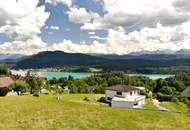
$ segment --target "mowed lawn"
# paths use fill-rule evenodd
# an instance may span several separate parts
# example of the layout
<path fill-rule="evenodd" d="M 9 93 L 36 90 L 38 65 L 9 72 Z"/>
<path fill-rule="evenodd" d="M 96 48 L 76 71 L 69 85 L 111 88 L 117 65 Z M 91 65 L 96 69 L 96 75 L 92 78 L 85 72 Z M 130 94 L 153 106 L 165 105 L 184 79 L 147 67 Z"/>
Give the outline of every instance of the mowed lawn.
<path fill-rule="evenodd" d="M 86 97 L 92 99 L 96 99 L 103 95 L 81 94 L 70 94 L 68 95 L 64 95 L 60 101 L 53 99 L 51 95 L 40 95 L 40 97 L 24 96 L 0 97 L 0 130 L 190 130 L 190 124 L 184 117 L 181 113 L 161 112 L 146 110 L 120 109 L 118 108 L 112 108 L 106 105 L 97 104 L 92 101 L 88 102 L 82 100 Z"/>

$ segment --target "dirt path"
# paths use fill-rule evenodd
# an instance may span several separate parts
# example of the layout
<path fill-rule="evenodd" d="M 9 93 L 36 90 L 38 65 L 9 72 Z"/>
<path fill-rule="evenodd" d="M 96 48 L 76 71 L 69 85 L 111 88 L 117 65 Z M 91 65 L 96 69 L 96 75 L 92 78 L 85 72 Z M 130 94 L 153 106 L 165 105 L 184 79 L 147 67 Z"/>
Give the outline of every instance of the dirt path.
<path fill-rule="evenodd" d="M 159 110 L 164 111 L 171 111 L 171 110 L 161 105 L 159 104 L 161 104 L 157 99 L 153 99 L 152 101 L 155 106 L 158 107 Z"/>

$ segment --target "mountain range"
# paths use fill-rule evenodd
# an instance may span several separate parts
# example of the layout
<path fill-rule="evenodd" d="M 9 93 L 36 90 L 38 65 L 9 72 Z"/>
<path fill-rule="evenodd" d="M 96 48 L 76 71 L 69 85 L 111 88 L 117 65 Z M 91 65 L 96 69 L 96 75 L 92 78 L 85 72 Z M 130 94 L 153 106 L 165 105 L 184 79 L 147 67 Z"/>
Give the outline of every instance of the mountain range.
<path fill-rule="evenodd" d="M 155 59 L 170 59 L 170 58 L 172 59 L 178 57 L 180 55 L 190 55 L 190 50 L 186 49 L 181 49 L 183 50 L 175 51 L 168 50 L 162 51 L 146 51 L 134 52 L 127 54 L 122 55 L 112 54 L 92 54 L 90 53 L 86 55 L 88 55 L 102 57 L 108 59 L 125 59 L 123 60 L 128 59 L 153 59 L 152 55 L 153 57 L 154 55 Z M 3 61 L 8 61 L 22 59 L 23 57 L 27 57 L 26 55 L 20 54 L 0 54 L 0 62 Z"/>
<path fill-rule="evenodd" d="M 69 66 L 70 67 L 74 66 L 83 67 L 90 67 L 101 68 L 104 72 L 111 71 L 124 71 L 132 73 L 174 73 L 184 71 L 189 71 L 190 69 L 190 55 L 188 55 L 188 51 L 185 50 L 183 51 L 178 52 L 178 54 L 147 54 L 139 55 L 135 54 L 125 55 L 102 55 L 92 54 L 68 53 L 60 51 L 49 51 L 41 52 L 37 54 L 29 56 L 20 57 L 16 59 L 12 59 L 6 60 L 1 61 L 0 64 L 6 65 L 15 69 L 19 69 L 40 68 L 52 68 Z M 187 54 L 181 54 L 185 52 Z"/>
<path fill-rule="evenodd" d="M 17 62 L 14 68 L 20 68 L 24 69 L 31 68 L 36 68 L 53 67 L 72 66 L 90 66 L 104 63 L 108 62 L 108 60 L 100 57 L 97 57 L 84 54 L 76 53 L 68 53 L 60 51 L 44 51 L 46 52 L 41 52 L 37 54 L 30 56 L 28 56 Z"/>

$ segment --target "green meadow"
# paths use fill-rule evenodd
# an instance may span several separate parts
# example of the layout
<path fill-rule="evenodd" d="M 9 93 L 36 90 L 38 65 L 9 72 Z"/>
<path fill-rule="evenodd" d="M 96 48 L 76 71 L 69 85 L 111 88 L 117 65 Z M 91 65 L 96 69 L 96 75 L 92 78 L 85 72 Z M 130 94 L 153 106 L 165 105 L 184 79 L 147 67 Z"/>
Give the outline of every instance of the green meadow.
<path fill-rule="evenodd" d="M 26 96 L 20 96 L 0 97 L 0 130 L 190 130 L 190 119 L 187 114 L 174 112 L 165 112 L 159 111 L 126 109 L 116 108 L 112 108 L 107 105 L 96 102 L 97 99 L 103 95 L 83 94 L 69 94 L 67 95 L 63 95 L 60 100 L 55 100 L 52 95 L 40 95 L 40 97 Z M 173 105 L 166 103 L 170 107 L 181 110 L 180 106 Z M 86 96 L 91 101 L 83 101 Z M 182 110 L 186 112 L 188 111 Z"/>

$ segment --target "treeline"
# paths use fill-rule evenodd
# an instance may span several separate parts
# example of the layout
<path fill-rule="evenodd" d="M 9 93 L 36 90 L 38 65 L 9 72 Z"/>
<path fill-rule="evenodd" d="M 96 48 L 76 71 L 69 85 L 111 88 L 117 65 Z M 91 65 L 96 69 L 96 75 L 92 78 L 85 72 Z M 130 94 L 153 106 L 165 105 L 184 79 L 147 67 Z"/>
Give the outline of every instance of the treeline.
<path fill-rule="evenodd" d="M 71 93 L 104 93 L 106 87 L 117 84 L 128 84 L 136 86 L 144 86 L 150 89 L 150 88 L 154 88 L 155 84 L 156 83 L 152 80 L 146 77 L 132 77 L 124 73 L 105 73 L 101 74 L 97 74 L 81 79 L 74 79 L 74 78 L 70 76 L 67 78 L 62 78 L 58 79 L 54 78 L 50 80 L 49 79 L 49 84 L 54 85 L 58 85 L 62 87 L 64 90 L 65 86 L 69 88 Z"/>
<path fill-rule="evenodd" d="M 164 101 L 182 101 L 188 103 L 189 103 L 189 101 L 190 97 L 186 97 L 182 95 L 182 93 L 186 88 L 190 86 L 190 73 L 180 73 L 176 74 L 176 76 L 171 78 L 161 79 L 156 80 L 156 85 L 154 89 L 153 87 L 153 91 L 156 95 L 159 100 Z"/>
<path fill-rule="evenodd" d="M 52 85 L 57 85 L 61 86 L 62 89 L 68 88 L 69 89 L 71 93 L 104 93 L 106 87 L 113 85 L 120 84 L 124 84 L 128 85 L 145 87 L 145 92 L 143 94 L 148 95 L 150 91 L 152 92 L 154 97 L 156 97 L 161 101 L 183 101 L 188 102 L 188 97 L 185 97 L 181 95 L 184 89 L 185 89 L 190 86 L 190 74 L 188 73 L 180 73 L 178 74 L 174 77 L 164 79 L 152 80 L 146 77 L 133 76 L 133 77 L 130 76 L 124 73 L 103 73 L 105 74 L 95 75 L 82 79 L 74 79 L 74 78 L 70 76 L 67 78 L 53 79 L 49 80 L 49 84 Z"/>

